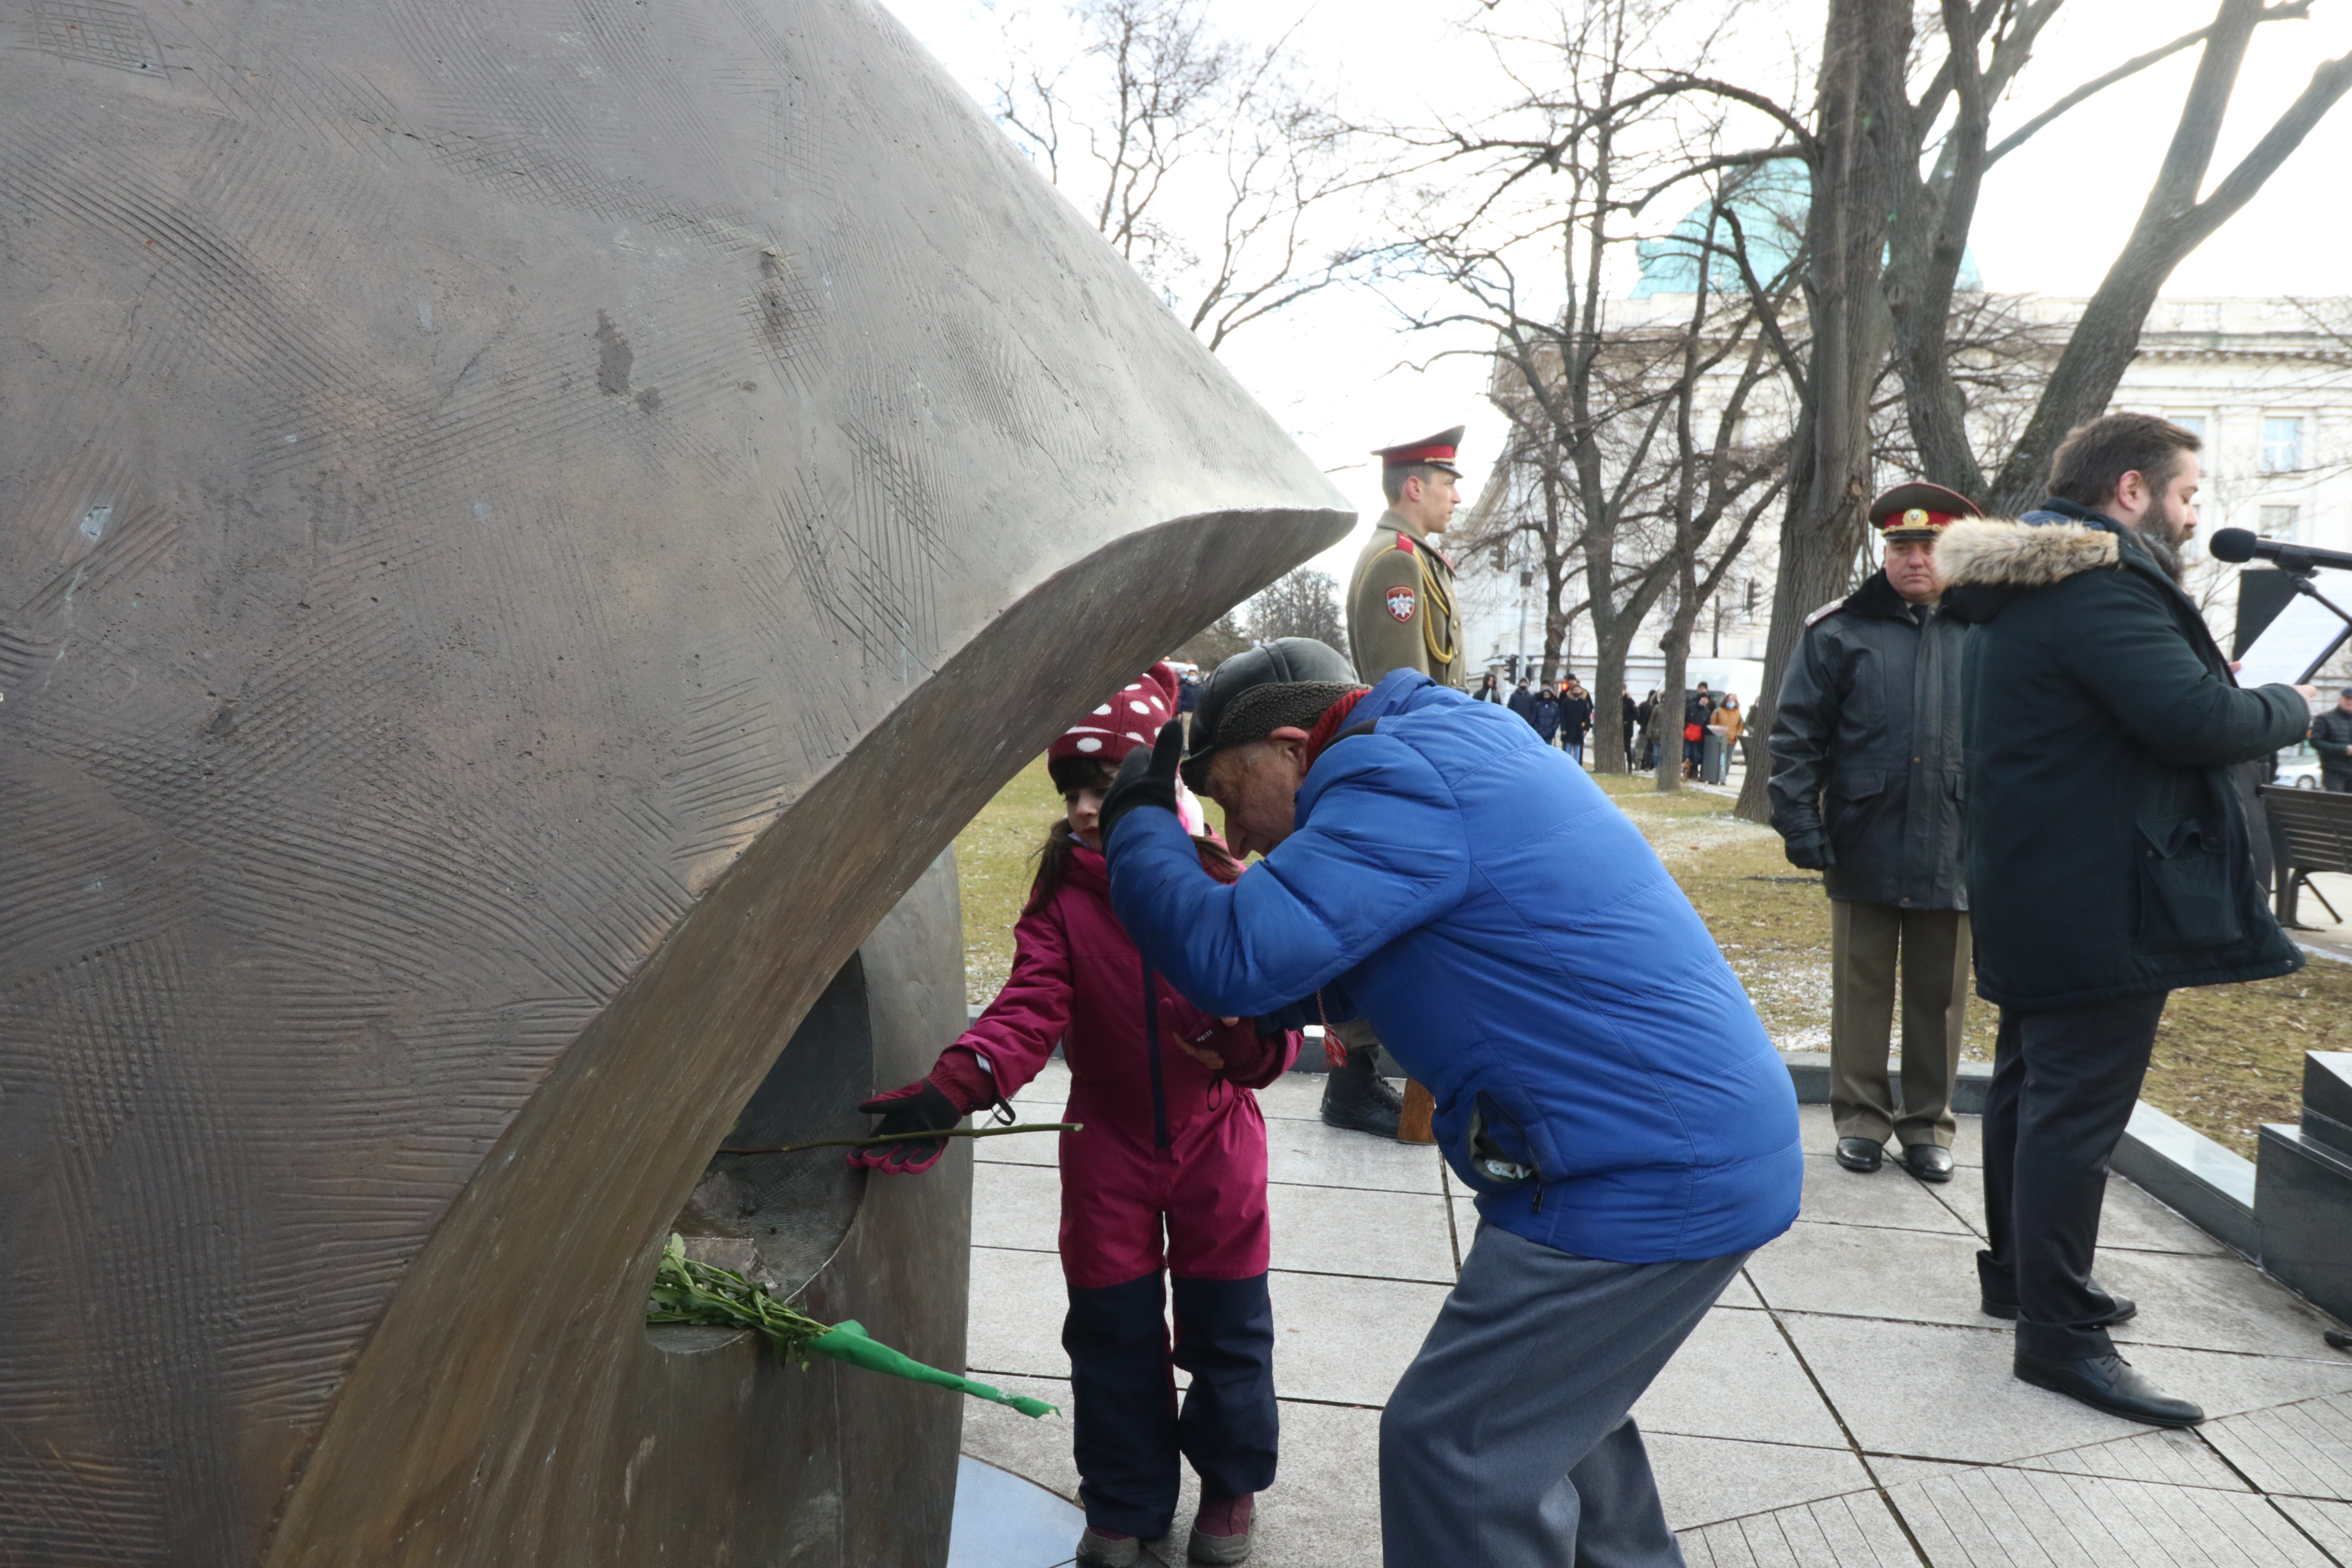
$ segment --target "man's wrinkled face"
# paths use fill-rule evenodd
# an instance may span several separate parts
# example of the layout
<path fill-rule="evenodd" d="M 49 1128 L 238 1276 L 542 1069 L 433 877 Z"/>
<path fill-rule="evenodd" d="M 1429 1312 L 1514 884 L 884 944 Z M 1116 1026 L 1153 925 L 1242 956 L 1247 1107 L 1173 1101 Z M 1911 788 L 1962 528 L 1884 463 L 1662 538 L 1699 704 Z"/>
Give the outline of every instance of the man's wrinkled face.
<path fill-rule="evenodd" d="M 1288 727 L 1276 729 L 1266 740 L 1217 750 L 1212 756 L 1202 793 L 1223 809 L 1226 842 L 1235 857 L 1268 854 L 1288 837 L 1296 826 L 1296 795 L 1304 776 L 1306 731 Z"/>
<path fill-rule="evenodd" d="M 1885 543 L 1885 568 L 1890 584 L 1906 602 L 1914 605 L 1932 604 L 1939 598 L 1945 584 L 1935 561 L 1935 539 L 1889 539 Z"/>

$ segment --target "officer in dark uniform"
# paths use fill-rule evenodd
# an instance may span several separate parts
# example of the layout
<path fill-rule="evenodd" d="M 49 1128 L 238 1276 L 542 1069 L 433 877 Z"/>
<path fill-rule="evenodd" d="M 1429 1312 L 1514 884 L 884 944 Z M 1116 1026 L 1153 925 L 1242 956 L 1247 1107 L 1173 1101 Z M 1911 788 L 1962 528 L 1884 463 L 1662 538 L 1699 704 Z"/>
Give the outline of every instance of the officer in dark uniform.
<path fill-rule="evenodd" d="M 2337 706 L 2319 715 L 2312 726 L 2309 739 L 2321 765 L 2323 787 L 2329 792 L 2352 793 L 2352 686 L 2341 690 Z"/>
<path fill-rule="evenodd" d="M 1443 531 L 1458 504 L 1456 455 L 1465 426 L 1459 426 L 1432 437 L 1378 450 L 1387 506 L 1352 573 L 1348 599 L 1349 629 L 1354 662 L 1360 679 L 1374 684 L 1397 668 L 1412 668 L 1443 684 L 1466 689 L 1462 626 L 1455 603 L 1454 564 L 1435 548 L 1431 536 Z M 1411 1142 L 1433 1142 L 1429 1121 L 1433 1106 L 1426 1090 L 1411 1082 L 1401 1099 L 1377 1070 L 1380 1042 L 1368 1023 L 1357 1018 L 1329 1027 L 1346 1047 L 1346 1058 L 1328 1076 L 1320 1115 L 1328 1125 L 1391 1135 Z"/>
<path fill-rule="evenodd" d="M 1823 870 L 1832 922 L 1832 1107 L 1840 1164 L 1857 1173 L 1877 1171 L 1889 1138 L 1899 1140 L 1911 1174 L 1936 1183 L 1951 1177 L 1952 1089 L 1960 1053 L 1970 946 L 1962 837 L 1961 652 L 1967 626 L 1938 610 L 1943 583 L 1934 565 L 1935 541 L 1954 520 L 1982 515 L 1968 500 L 1933 484 L 1913 483 L 1885 492 L 1869 511 L 1885 542 L 1886 564 L 1853 594 L 1813 613 L 1783 683 L 1770 734 L 1772 822 L 1793 865 Z M 1892 1103 L 1887 1068 L 1899 953 L 1903 1002 L 1901 1107 Z"/>

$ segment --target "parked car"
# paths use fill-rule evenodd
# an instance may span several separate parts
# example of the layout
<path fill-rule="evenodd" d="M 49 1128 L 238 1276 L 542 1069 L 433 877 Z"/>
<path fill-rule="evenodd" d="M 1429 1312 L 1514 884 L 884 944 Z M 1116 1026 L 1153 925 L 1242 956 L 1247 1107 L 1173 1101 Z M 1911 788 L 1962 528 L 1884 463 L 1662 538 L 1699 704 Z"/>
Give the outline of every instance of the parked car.
<path fill-rule="evenodd" d="M 2307 741 L 2290 750 L 2279 752 L 2279 764 L 2273 783 L 2299 789 L 2319 790 L 2322 786 L 2320 763 Z"/>

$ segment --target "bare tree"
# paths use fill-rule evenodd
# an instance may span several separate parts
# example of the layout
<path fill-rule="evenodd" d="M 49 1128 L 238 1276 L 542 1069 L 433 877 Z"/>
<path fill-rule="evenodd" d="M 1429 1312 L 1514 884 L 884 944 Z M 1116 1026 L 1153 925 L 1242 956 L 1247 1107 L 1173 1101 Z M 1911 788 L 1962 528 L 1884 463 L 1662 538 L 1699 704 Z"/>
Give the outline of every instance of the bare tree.
<path fill-rule="evenodd" d="M 1027 44 L 994 83 L 995 117 L 1213 352 L 1239 329 L 1366 269 L 1384 252 L 1352 237 L 1318 238 L 1351 216 L 1349 196 L 1369 180 L 1356 154 L 1358 135 L 1304 84 L 1286 38 L 1250 47 L 1213 30 L 1204 0 L 1076 0 L 1066 13 L 1076 26 L 1075 51 Z"/>
<path fill-rule="evenodd" d="M 2104 409 L 2132 357 L 2149 306 L 2177 264 L 2247 202 L 2352 84 L 2352 57 L 2325 62 L 2242 162 L 2201 201 L 2198 199 L 2252 29 L 2263 22 L 2306 16 L 2309 0 L 2221 0 L 2211 25 L 2140 53 L 2065 95 L 1997 144 L 1989 144 L 1992 104 L 2014 79 L 2064 0 L 1937 0 L 1937 32 L 1923 52 L 1911 0 L 1830 0 L 1815 104 L 1803 117 L 1754 90 L 1686 71 L 1661 79 L 1657 89 L 1738 102 L 1769 118 L 1779 140 L 1756 156 L 1801 156 L 1811 180 L 1804 293 L 1812 338 L 1804 374 L 1764 680 L 1749 722 L 1761 734 L 1807 611 L 1842 590 L 1863 545 L 1873 470 L 1872 395 L 1890 360 L 1901 382 L 1912 447 L 1928 476 L 2010 509 L 2029 502 L 2064 430 Z M 1996 464 L 1980 461 L 1967 390 L 1951 373 L 1953 299 L 1984 171 L 2064 112 L 2164 58 L 2197 46 L 2200 61 L 2140 218 L 2061 353 L 2025 425 Z M 1765 770 L 1750 768 L 1738 808 L 1745 816 L 1766 818 Z"/>
<path fill-rule="evenodd" d="M 1180 661 L 1212 668 L 1251 646 L 1251 636 L 1242 624 L 1238 610 L 1229 610 L 1215 622 L 1189 637 L 1174 650 L 1171 657 Z"/>
<path fill-rule="evenodd" d="M 1247 603 L 1246 611 L 1251 637 L 1261 642 L 1286 637 L 1307 637 L 1321 641 L 1345 655 L 1349 647 L 1342 626 L 1335 580 L 1329 574 L 1302 566 L 1285 575 Z"/>

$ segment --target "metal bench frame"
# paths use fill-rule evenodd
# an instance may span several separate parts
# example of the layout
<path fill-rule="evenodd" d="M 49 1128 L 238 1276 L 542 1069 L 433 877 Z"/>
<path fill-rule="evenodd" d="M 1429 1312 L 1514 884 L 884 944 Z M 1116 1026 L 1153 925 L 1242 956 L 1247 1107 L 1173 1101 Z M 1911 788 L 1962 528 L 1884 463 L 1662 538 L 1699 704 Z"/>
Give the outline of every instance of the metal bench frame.
<path fill-rule="evenodd" d="M 2257 788 L 2273 848 L 2274 910 L 2282 927 L 2300 929 L 2296 916 L 2299 894 L 2307 889 L 2339 922 L 2343 919 L 2309 879 L 2311 872 L 2352 873 L 2352 794 L 2314 791 L 2266 784 Z"/>

